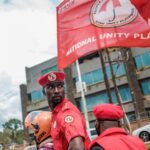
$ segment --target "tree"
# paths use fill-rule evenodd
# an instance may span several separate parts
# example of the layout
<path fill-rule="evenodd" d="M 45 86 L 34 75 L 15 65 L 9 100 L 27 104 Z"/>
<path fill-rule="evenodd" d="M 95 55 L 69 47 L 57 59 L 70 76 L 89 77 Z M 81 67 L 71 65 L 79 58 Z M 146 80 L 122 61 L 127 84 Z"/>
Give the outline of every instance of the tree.
<path fill-rule="evenodd" d="M 9 120 L 3 124 L 4 131 L 6 134 L 6 131 L 10 133 L 10 137 L 12 142 L 19 142 L 19 143 L 21 142 L 17 140 L 17 135 L 21 136 L 23 134 L 19 133 L 21 131 L 17 131 L 22 128 L 22 122 L 20 120 L 13 118 L 15 119 L 11 119 Z"/>
<path fill-rule="evenodd" d="M 11 136 L 10 131 L 6 130 L 4 130 L 0 135 L 0 142 L 4 144 L 8 144 L 11 143 L 11 137 L 10 139 Z"/>
<path fill-rule="evenodd" d="M 17 130 L 16 135 L 16 143 L 21 144 L 23 143 L 23 129 L 19 130 Z"/>

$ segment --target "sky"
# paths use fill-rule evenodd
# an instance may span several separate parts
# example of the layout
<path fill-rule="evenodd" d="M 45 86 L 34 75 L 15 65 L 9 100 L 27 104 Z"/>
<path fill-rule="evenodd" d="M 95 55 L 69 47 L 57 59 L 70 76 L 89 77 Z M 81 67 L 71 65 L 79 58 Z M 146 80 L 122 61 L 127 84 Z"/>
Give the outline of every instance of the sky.
<path fill-rule="evenodd" d="M 49 59 L 57 55 L 57 49 L 56 42 L 57 44 L 56 29 L 56 6 L 63 0 L 0 0 L 0 130 L 2 130 L 2 125 L 7 121 L 12 118 L 18 119 L 22 121 L 21 106 L 19 84 L 26 84 L 25 67 L 30 67 L 36 65 Z"/>

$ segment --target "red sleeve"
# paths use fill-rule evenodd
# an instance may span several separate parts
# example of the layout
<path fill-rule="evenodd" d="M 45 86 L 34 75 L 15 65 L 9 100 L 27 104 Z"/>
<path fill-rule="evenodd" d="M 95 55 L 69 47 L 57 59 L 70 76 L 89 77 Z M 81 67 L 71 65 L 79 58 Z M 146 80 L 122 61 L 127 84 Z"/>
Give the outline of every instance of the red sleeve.
<path fill-rule="evenodd" d="M 61 130 L 63 131 L 66 138 L 68 142 L 73 138 L 79 136 L 83 137 L 85 140 L 86 134 L 85 124 L 84 122 L 81 114 L 78 113 L 70 110 L 64 110 L 66 111 L 62 114 L 61 119 L 61 128 L 62 126 Z"/>

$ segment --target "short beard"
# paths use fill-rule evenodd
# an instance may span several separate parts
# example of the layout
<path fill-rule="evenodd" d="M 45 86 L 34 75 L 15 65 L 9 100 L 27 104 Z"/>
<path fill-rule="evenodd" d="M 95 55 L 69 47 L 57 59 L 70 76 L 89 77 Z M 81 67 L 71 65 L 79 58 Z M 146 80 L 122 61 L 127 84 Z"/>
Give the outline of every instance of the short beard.
<path fill-rule="evenodd" d="M 58 100 L 57 98 L 52 100 L 53 101 L 48 101 L 49 105 L 50 107 L 51 105 L 53 109 L 54 108 L 63 101 L 64 98 L 62 97 L 61 96 Z"/>

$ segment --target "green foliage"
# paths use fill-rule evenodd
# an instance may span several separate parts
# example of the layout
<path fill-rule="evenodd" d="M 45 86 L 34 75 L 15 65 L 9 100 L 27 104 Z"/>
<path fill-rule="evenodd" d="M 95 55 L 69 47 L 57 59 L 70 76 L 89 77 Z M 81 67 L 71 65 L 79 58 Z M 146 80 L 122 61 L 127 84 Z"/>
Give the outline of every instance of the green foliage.
<path fill-rule="evenodd" d="M 2 143 L 7 144 L 13 142 L 20 144 L 23 143 L 23 137 L 22 122 L 20 120 L 13 118 L 15 119 L 11 119 L 4 123 L 3 126 L 3 132 L 0 133 L 0 141 L 2 141 Z"/>
<path fill-rule="evenodd" d="M 15 142 L 19 144 L 22 144 L 23 142 L 23 130 L 21 129 L 22 130 L 18 130 L 16 133 L 16 141 Z"/>
<path fill-rule="evenodd" d="M 2 144 L 3 142 L 3 134 L 4 133 L 0 132 L 0 140 Z"/>
<path fill-rule="evenodd" d="M 4 125 L 3 123 L 3 128 L 6 129 L 15 130 L 15 131 L 20 128 L 22 127 L 22 122 L 20 120 L 16 119 L 10 119 L 7 123 L 6 121 Z"/>
<path fill-rule="evenodd" d="M 6 130 L 5 129 L 2 133 L 1 131 L 0 138 L 1 143 L 6 144 L 10 143 L 11 141 L 10 135 L 11 136 L 10 132 L 9 132 Z"/>

